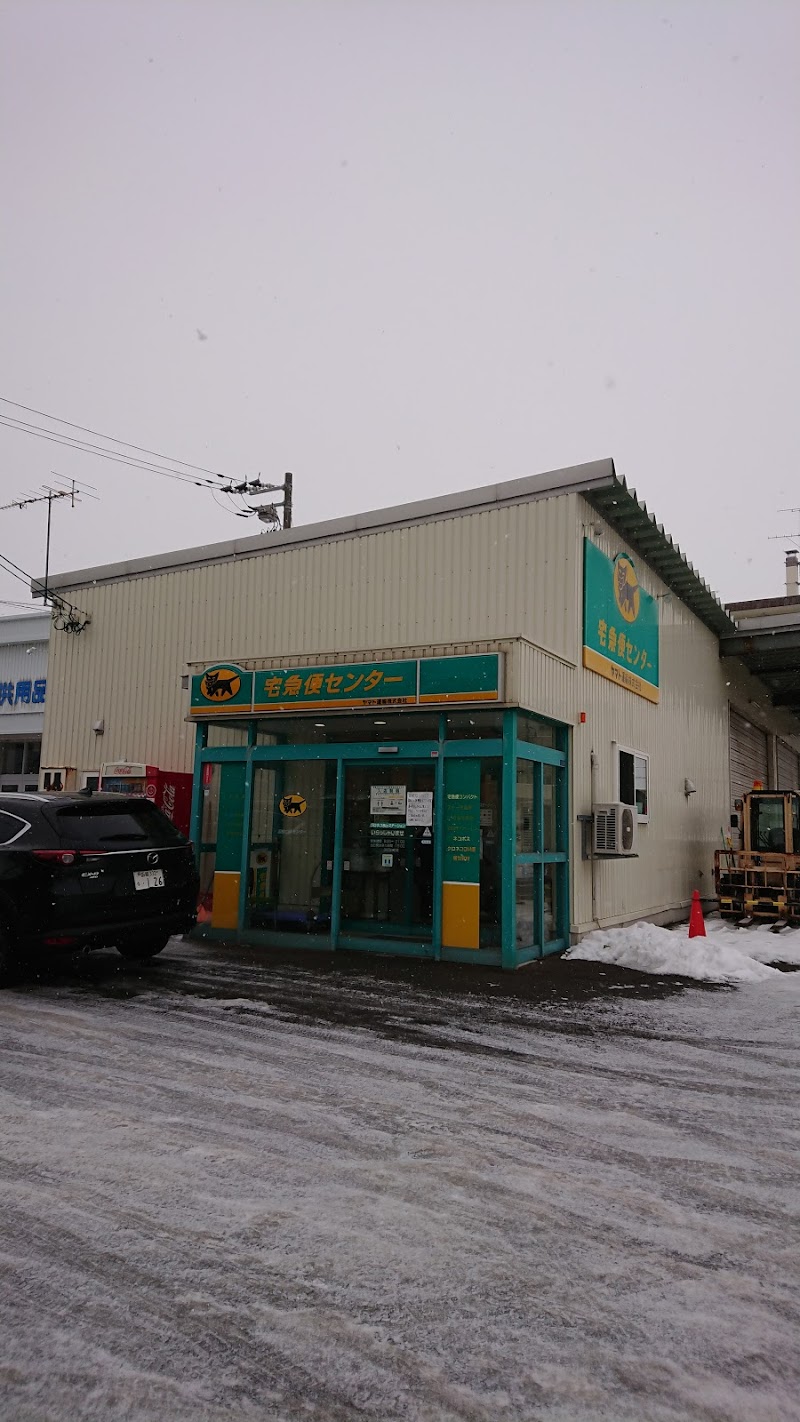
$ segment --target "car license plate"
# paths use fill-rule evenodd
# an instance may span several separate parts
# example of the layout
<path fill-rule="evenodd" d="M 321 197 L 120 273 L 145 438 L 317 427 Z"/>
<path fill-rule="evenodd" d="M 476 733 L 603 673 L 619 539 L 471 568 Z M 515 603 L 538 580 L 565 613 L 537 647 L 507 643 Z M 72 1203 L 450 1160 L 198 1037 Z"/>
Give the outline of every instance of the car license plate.
<path fill-rule="evenodd" d="M 150 870 L 134 871 L 134 885 L 137 890 L 141 890 L 164 886 L 164 874 L 162 869 L 151 869 Z"/>

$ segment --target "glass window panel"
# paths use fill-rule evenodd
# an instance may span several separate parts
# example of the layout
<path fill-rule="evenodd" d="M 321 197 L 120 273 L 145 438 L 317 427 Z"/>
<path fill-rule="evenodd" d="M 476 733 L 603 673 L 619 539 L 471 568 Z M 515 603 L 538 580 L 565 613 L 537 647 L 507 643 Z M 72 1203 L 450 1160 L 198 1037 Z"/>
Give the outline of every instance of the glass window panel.
<path fill-rule="evenodd" d="M 439 713 L 383 713 L 374 709 L 360 715 L 318 712 L 313 716 L 263 718 L 258 722 L 257 741 L 258 745 L 281 744 L 299 745 L 310 744 L 389 743 L 412 740 L 439 740 Z"/>
<path fill-rule="evenodd" d="M 521 711 L 518 716 L 517 729 L 517 738 L 523 742 L 536 744 L 553 749 L 559 749 L 559 734 L 560 728 Z"/>
<path fill-rule="evenodd" d="M 24 761 L 24 773 L 29 774 L 37 774 L 40 768 L 41 741 L 28 741 L 26 747 Z"/>
<path fill-rule="evenodd" d="M 536 846 L 535 787 L 535 779 L 537 768 L 532 761 L 518 760 L 516 771 L 517 794 L 516 799 L 516 849 L 518 854 L 527 854 L 535 852 Z"/>
<path fill-rule="evenodd" d="M 558 798 L 560 773 L 557 767 L 545 764 L 542 768 L 543 776 L 543 825 L 544 837 L 543 848 L 546 853 L 556 852 L 559 848 L 558 841 Z"/>
<path fill-rule="evenodd" d="M 751 845 L 753 850 L 777 853 L 785 853 L 784 799 L 764 799 L 754 798 L 751 802 Z"/>
<path fill-rule="evenodd" d="M 448 714 L 446 718 L 446 739 L 474 739 L 501 738 L 503 731 L 503 712 L 483 712 L 477 711 Z"/>
<path fill-rule="evenodd" d="M 214 749 L 230 747 L 246 747 L 248 743 L 248 728 L 247 724 L 227 725 L 213 724 L 208 726 L 208 734 L 207 745 L 209 749 Z"/>
<path fill-rule="evenodd" d="M 637 808 L 637 813 L 642 816 L 647 816 L 649 812 L 648 779 L 648 762 L 646 758 L 641 756 L 634 756 L 634 802 Z"/>
<path fill-rule="evenodd" d="M 559 876 L 564 872 L 563 866 L 551 863 L 544 866 L 544 931 L 545 943 L 551 942 L 560 936 L 558 929 L 558 890 Z"/>
<path fill-rule="evenodd" d="M 201 766 L 200 772 L 202 789 L 199 870 L 198 919 L 199 926 L 210 925 L 213 907 L 214 879 L 216 864 L 216 845 L 219 815 L 221 774 L 221 765 L 217 763 L 206 763 Z"/>
<path fill-rule="evenodd" d="M 211 846 L 216 845 L 219 811 L 221 772 L 221 764 L 208 762 L 201 766 L 202 797 L 201 844 Z"/>
<path fill-rule="evenodd" d="M 501 939 L 502 863 L 501 847 L 502 843 L 501 795 L 502 779 L 502 762 L 500 758 L 481 760 L 480 803 L 480 929 L 479 940 L 481 948 L 500 948 Z"/>
<path fill-rule="evenodd" d="M 201 853 L 199 863 L 198 925 L 210 925 L 213 907 L 213 894 L 216 859 L 216 850 Z"/>
<path fill-rule="evenodd" d="M 649 814 L 649 762 L 647 756 L 624 750 L 619 750 L 619 797 L 621 802 L 636 807 L 638 815 L 646 818 Z"/>
<path fill-rule="evenodd" d="M 23 768 L 24 742 L 7 741 L 0 743 L 0 773 L 8 775 L 18 775 L 22 773 Z"/>
<path fill-rule="evenodd" d="M 515 941 L 517 949 L 533 948 L 535 941 L 534 876 L 536 867 L 531 864 L 517 864 L 516 869 L 516 920 Z"/>

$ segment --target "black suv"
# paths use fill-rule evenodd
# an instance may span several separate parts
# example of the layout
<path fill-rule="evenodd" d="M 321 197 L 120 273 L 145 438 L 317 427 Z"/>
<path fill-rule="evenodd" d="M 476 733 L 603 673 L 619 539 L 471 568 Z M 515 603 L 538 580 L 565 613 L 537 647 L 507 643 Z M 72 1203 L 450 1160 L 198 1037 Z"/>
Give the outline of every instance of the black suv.
<path fill-rule="evenodd" d="M 195 924 L 198 886 L 192 846 L 173 824 L 146 799 L 115 794 L 4 794 L 0 798 L 0 973 L 6 973 L 36 950 L 72 952 L 114 945 L 124 958 L 147 959 L 161 951 L 172 934 L 188 931 Z"/>

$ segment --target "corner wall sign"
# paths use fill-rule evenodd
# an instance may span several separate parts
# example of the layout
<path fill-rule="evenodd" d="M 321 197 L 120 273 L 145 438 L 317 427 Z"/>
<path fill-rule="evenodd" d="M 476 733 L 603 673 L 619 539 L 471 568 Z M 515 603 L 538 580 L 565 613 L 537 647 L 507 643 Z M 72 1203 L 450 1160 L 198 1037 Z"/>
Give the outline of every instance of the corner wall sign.
<path fill-rule="evenodd" d="M 621 552 L 612 560 L 589 539 L 584 538 L 583 665 L 628 690 L 654 703 L 659 701 L 659 618 L 657 600 L 641 588 L 633 559 Z"/>

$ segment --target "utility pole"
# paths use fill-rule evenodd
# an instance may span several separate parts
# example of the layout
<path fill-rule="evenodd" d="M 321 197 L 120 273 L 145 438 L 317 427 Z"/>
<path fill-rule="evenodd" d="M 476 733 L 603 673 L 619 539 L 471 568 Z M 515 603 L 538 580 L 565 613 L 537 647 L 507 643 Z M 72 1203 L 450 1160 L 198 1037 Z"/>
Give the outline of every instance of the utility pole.
<path fill-rule="evenodd" d="M 271 525 L 271 531 L 290 528 L 292 523 L 293 477 L 292 472 L 286 472 L 283 485 L 275 485 L 263 482 L 260 477 L 254 480 L 228 484 L 222 487 L 219 492 L 249 498 L 265 492 L 283 493 L 283 499 L 274 503 L 250 507 L 237 516 L 256 515 L 260 521 Z M 277 511 L 282 508 L 283 512 L 282 519 Z"/>

